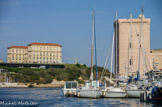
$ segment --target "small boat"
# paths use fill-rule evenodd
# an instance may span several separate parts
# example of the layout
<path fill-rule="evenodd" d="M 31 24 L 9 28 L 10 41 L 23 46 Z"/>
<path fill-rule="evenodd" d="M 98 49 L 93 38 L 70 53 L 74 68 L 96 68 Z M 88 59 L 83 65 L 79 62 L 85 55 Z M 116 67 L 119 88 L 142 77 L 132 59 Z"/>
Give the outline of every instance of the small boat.
<path fill-rule="evenodd" d="M 153 102 L 158 103 L 156 102 L 161 103 L 162 101 L 162 71 L 161 71 L 158 69 L 157 68 L 156 64 L 153 60 L 153 67 L 154 69 L 152 71 L 148 72 L 147 71 L 148 79 L 151 84 L 148 85 L 146 92 L 142 95 L 140 96 L 140 100 L 143 101 Z"/>
<path fill-rule="evenodd" d="M 102 89 L 102 97 L 109 98 L 125 98 L 127 94 L 124 88 L 120 87 L 109 86 Z M 111 82 L 109 83 L 115 84 L 112 80 L 107 77 L 105 77 L 105 80 Z M 106 84 L 105 85 L 106 87 Z"/>
<path fill-rule="evenodd" d="M 76 97 L 77 95 L 78 82 L 76 81 L 66 81 L 64 85 L 63 92 L 64 96 L 69 97 Z"/>
<path fill-rule="evenodd" d="M 152 86 L 150 92 L 147 93 L 151 93 L 148 95 L 150 101 L 153 102 L 162 102 L 162 71 L 161 71 L 155 67 L 157 69 L 152 70 L 151 74 L 152 76 L 152 81 L 153 79 Z"/>
<path fill-rule="evenodd" d="M 101 94 L 101 91 L 99 90 L 88 89 L 84 90 L 80 90 L 79 94 L 78 92 L 78 97 L 83 98 L 100 98 Z"/>
<path fill-rule="evenodd" d="M 147 88 L 146 92 L 141 94 L 140 97 L 140 101 L 143 102 L 147 102 L 158 103 L 162 103 L 162 84 L 160 81 L 156 83 L 158 83 L 158 86 L 157 84 Z"/>
<path fill-rule="evenodd" d="M 151 91 L 151 93 L 152 94 L 148 95 L 150 101 L 153 102 L 162 102 L 162 86 L 154 86 Z"/>
<path fill-rule="evenodd" d="M 118 88 L 114 87 L 110 87 L 112 86 L 108 87 L 104 90 L 106 91 L 102 91 L 102 96 L 106 98 L 125 98 L 126 96 L 126 91 L 124 89 L 117 87 Z"/>
<path fill-rule="evenodd" d="M 126 90 L 128 99 L 129 98 L 139 98 L 141 93 L 143 93 L 147 90 L 145 89 L 140 89 L 136 86 L 138 85 L 128 85 L 127 89 Z"/>
<path fill-rule="evenodd" d="M 77 93 L 77 96 L 81 98 L 100 98 L 101 94 L 101 91 L 99 89 L 99 82 L 94 80 L 95 81 L 86 81 L 86 82 L 85 86 L 80 88 Z"/>

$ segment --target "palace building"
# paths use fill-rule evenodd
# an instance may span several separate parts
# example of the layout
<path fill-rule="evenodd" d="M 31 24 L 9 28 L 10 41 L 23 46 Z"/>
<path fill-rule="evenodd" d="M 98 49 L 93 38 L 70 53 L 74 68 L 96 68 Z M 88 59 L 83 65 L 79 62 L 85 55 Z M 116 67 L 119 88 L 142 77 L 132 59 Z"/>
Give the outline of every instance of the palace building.
<path fill-rule="evenodd" d="M 27 63 L 27 59 L 28 47 L 26 46 L 11 46 L 7 48 L 7 62 L 10 63 Z"/>
<path fill-rule="evenodd" d="M 143 14 L 143 21 L 141 21 L 141 15 L 139 15 L 139 17 L 135 19 L 129 18 L 131 19 L 118 19 L 117 22 L 117 29 L 116 26 L 116 20 L 114 23 L 115 32 L 117 32 L 117 40 L 115 37 L 115 45 L 117 41 L 117 48 L 115 49 L 115 53 L 117 60 L 117 64 L 115 65 L 117 69 L 118 74 L 122 76 L 134 75 L 135 74 L 139 71 L 141 76 L 145 73 L 153 69 L 153 62 L 159 63 L 158 64 L 158 69 L 162 69 L 162 51 L 160 51 L 150 50 L 150 27 L 151 19 L 149 18 L 145 18 Z"/>
<path fill-rule="evenodd" d="M 54 64 L 58 64 L 62 63 L 62 46 L 58 44 L 54 43 L 31 43 L 29 44 L 27 45 L 29 46 L 12 46 L 8 47 L 8 51 L 7 62 L 10 63 L 39 63 Z"/>
<path fill-rule="evenodd" d="M 0 61 L 1 64 L 3 62 L 1 58 Z"/>

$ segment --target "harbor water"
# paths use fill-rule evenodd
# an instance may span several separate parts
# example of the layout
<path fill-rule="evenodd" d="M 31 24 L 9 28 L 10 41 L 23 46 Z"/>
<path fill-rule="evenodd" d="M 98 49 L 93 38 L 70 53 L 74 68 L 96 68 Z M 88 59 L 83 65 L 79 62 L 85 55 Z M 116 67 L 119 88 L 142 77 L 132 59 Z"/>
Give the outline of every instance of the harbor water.
<path fill-rule="evenodd" d="M 64 97 L 63 95 L 62 88 L 0 88 L 0 107 L 3 106 L 30 106 L 49 107 L 74 107 L 78 106 L 89 107 L 127 107 L 149 107 L 158 106 L 162 106 L 162 105 L 155 104 L 151 103 L 141 103 L 139 99 L 113 99 L 105 98 L 93 99 L 70 97 Z"/>

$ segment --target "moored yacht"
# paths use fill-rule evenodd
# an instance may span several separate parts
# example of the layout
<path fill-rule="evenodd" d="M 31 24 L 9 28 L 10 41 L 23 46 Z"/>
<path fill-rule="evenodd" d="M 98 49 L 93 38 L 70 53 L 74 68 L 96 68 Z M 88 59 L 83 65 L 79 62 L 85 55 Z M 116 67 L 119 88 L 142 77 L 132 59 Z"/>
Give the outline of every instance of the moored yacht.
<path fill-rule="evenodd" d="M 125 98 L 126 96 L 126 91 L 123 89 L 119 87 L 110 87 L 112 86 L 105 88 L 104 92 L 103 90 L 102 93 L 103 97 L 110 98 Z"/>
<path fill-rule="evenodd" d="M 100 98 L 101 94 L 101 91 L 99 89 L 99 82 L 97 81 L 86 81 L 85 86 L 80 88 L 78 91 L 77 95 L 78 97 L 87 98 Z"/>
<path fill-rule="evenodd" d="M 140 93 L 143 93 L 147 90 L 140 88 L 138 88 L 137 85 L 133 84 L 130 85 L 129 84 L 126 90 L 128 99 L 129 98 L 139 98 L 140 97 Z"/>
<path fill-rule="evenodd" d="M 93 15 L 92 20 L 93 18 L 92 25 L 92 37 L 91 52 L 91 69 L 90 80 L 88 81 L 86 81 L 85 86 L 80 88 L 78 91 L 78 97 L 89 98 L 99 98 L 101 96 L 101 92 L 99 88 L 99 81 L 97 79 L 97 59 L 96 46 L 96 42 L 95 27 L 95 11 L 93 8 Z M 94 46 L 95 52 L 95 59 L 96 75 L 96 80 L 94 80 L 93 73 L 93 50 L 94 52 L 93 48 Z"/>

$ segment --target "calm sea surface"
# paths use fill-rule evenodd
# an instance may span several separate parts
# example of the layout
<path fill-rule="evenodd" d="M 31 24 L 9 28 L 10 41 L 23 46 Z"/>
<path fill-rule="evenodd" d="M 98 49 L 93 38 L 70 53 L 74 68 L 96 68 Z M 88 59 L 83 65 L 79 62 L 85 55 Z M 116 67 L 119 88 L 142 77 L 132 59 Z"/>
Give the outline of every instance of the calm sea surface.
<path fill-rule="evenodd" d="M 109 98 L 91 99 L 75 98 L 71 97 L 67 98 L 63 96 L 63 93 L 61 88 L 0 88 L 0 107 L 7 106 L 30 106 L 49 107 L 71 107 L 71 106 L 75 107 L 79 106 L 88 107 L 99 107 L 97 106 L 104 107 L 148 107 L 157 106 L 157 104 L 145 103 L 140 103 L 139 99 L 107 99 Z"/>

